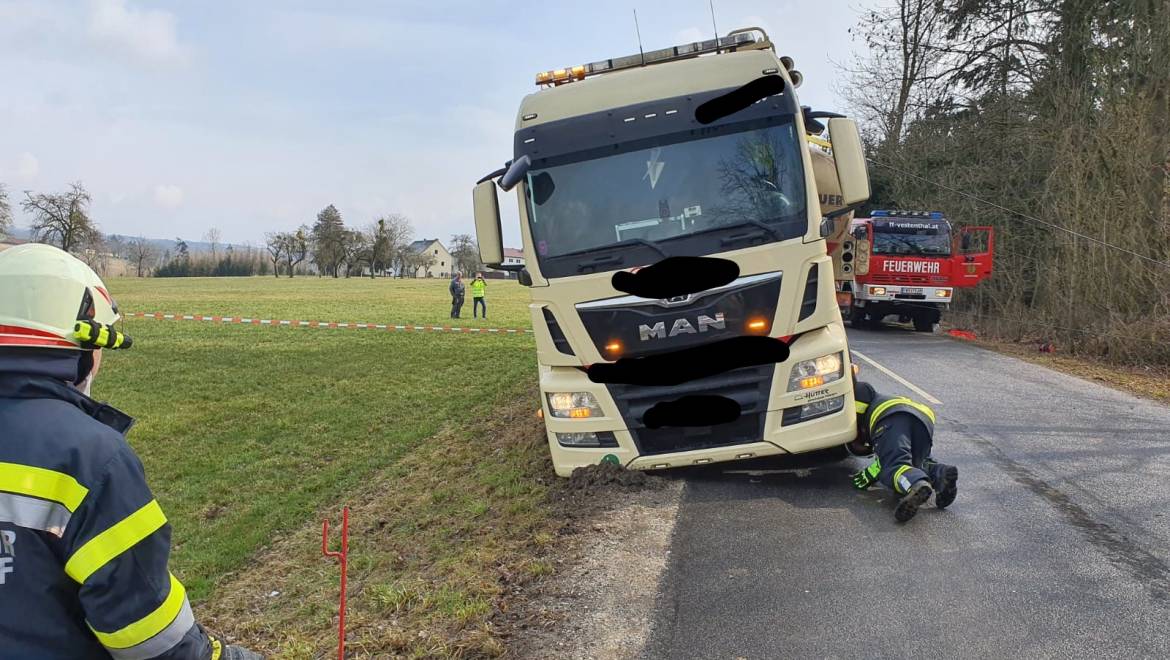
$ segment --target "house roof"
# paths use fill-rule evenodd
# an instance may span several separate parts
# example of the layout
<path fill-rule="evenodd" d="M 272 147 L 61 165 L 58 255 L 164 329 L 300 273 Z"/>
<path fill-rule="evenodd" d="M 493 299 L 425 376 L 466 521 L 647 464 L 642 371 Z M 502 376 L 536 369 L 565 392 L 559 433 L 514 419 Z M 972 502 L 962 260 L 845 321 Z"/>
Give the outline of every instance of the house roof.
<path fill-rule="evenodd" d="M 420 252 L 428 248 L 434 243 L 438 242 L 442 245 L 438 239 L 422 239 L 411 242 L 408 247 L 414 252 Z"/>
<path fill-rule="evenodd" d="M 522 250 L 514 248 L 505 247 L 503 251 L 503 256 L 507 257 L 524 258 L 524 254 Z"/>

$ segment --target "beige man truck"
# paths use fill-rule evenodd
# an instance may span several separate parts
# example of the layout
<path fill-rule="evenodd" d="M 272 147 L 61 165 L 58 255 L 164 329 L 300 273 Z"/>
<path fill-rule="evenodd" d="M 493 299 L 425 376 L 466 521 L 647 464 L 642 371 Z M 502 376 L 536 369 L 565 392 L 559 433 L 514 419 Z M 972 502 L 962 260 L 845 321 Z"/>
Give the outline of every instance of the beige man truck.
<path fill-rule="evenodd" d="M 516 119 L 513 160 L 477 183 L 473 197 L 481 260 L 490 265 L 504 262 L 496 187 L 517 192 L 525 263 L 518 280 L 530 288 L 543 418 L 556 474 L 605 461 L 636 469 L 656 469 L 808 451 L 842 445 L 855 437 L 855 420 L 846 337 L 834 290 L 834 268 L 824 240 L 840 222 L 823 216 L 807 133 L 819 133 L 814 113 L 800 107 L 794 90 L 802 79 L 760 28 L 747 28 L 719 38 L 537 74 L 539 90 L 523 99 Z M 663 359 L 693 360 L 698 351 L 749 336 L 786 343 L 786 360 L 733 368 L 672 384 L 597 381 L 597 365 L 664 364 Z M 704 257 L 734 264 L 734 278 L 717 286 L 661 297 L 636 295 L 615 285 L 615 275 L 666 264 L 670 257 Z M 827 122 L 834 149 L 831 174 L 839 207 L 853 207 L 868 199 L 869 185 L 860 139 L 853 121 L 835 116 Z M 707 424 L 688 421 L 647 423 L 651 412 L 679 401 L 733 401 L 734 417 Z"/>

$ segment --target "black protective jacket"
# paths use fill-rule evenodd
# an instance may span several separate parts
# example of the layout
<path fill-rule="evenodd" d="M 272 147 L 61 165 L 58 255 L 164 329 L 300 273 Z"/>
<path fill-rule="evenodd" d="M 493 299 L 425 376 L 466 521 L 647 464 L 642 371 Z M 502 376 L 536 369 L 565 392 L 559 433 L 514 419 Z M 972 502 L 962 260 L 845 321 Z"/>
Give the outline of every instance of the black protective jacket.
<path fill-rule="evenodd" d="M 86 658 L 210 660 L 213 644 L 195 621 L 182 584 L 168 570 L 171 528 L 146 482 L 142 465 L 123 437 L 133 420 L 116 410 L 98 403 L 66 384 L 76 379 L 79 352 L 64 350 L 0 349 L 0 657 L 17 659 Z"/>

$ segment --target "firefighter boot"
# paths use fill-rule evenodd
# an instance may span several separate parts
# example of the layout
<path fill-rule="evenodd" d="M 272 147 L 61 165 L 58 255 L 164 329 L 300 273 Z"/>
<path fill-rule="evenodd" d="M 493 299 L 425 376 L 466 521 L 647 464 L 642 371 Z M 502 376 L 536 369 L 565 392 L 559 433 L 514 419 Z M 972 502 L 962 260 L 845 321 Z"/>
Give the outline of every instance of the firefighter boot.
<path fill-rule="evenodd" d="M 935 506 L 939 509 L 944 509 L 953 503 L 957 496 L 957 488 L 958 470 L 956 466 L 938 462 L 932 458 L 927 458 L 924 462 L 923 468 L 929 475 L 933 486 L 936 491 L 935 500 Z"/>
<path fill-rule="evenodd" d="M 916 515 L 920 507 L 928 501 L 933 494 L 933 490 L 929 479 L 920 479 L 911 485 L 908 491 L 899 501 L 895 509 L 895 519 L 901 523 L 907 522 Z"/>

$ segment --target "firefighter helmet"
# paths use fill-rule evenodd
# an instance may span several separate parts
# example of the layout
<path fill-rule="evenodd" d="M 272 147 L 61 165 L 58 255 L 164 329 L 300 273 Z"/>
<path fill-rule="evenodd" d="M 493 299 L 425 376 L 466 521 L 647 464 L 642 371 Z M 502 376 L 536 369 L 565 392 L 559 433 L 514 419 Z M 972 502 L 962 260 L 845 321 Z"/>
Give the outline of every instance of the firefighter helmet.
<path fill-rule="evenodd" d="M 120 318 L 118 308 L 99 276 L 86 264 L 63 250 L 45 244 L 24 244 L 0 252 L 0 347 L 32 347 L 70 349 L 129 348 L 131 339 L 112 327 Z"/>

